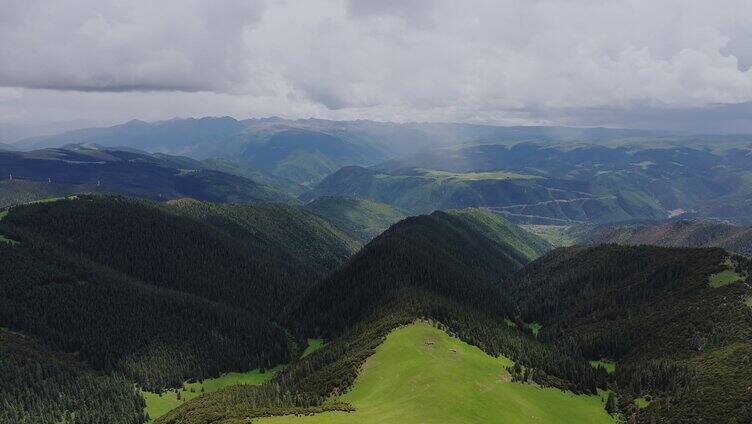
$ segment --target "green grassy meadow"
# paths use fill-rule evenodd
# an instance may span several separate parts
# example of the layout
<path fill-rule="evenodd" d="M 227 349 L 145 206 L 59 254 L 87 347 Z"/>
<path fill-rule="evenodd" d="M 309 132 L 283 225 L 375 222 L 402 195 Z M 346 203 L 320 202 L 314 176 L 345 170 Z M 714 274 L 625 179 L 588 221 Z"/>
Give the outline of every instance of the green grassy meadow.
<path fill-rule="evenodd" d="M 233 372 L 224 374 L 218 378 L 207 379 L 202 382 L 185 383 L 180 390 L 165 391 L 161 395 L 157 393 L 146 391 L 141 392 L 146 402 L 146 410 L 149 416 L 153 420 L 165 414 L 179 405 L 204 393 L 210 393 L 226 387 L 242 384 L 259 385 L 270 379 L 278 372 L 283 369 L 285 365 L 279 365 L 262 373 L 257 369 L 246 372 Z M 324 341 L 320 339 L 308 339 L 308 344 L 301 357 L 307 356 L 324 346 Z M 178 391 L 181 395 L 178 400 Z"/>
<path fill-rule="evenodd" d="M 606 372 L 610 374 L 614 372 L 615 372 L 616 367 L 616 363 L 612 361 L 605 359 L 602 359 L 598 360 L 592 360 L 588 362 L 595 368 L 599 367 L 603 367 L 606 371 Z"/>
<path fill-rule="evenodd" d="M 718 288 L 744 279 L 744 276 L 734 271 L 734 265 L 735 265 L 731 259 L 727 259 L 724 265 L 728 268 L 718 273 L 714 274 L 709 277 L 709 285 L 714 288 Z"/>
<path fill-rule="evenodd" d="M 308 345 L 302 354 L 301 357 L 302 358 L 307 356 L 324 346 L 324 341 L 321 339 L 308 339 Z"/>
<path fill-rule="evenodd" d="M 365 363 L 351 390 L 336 400 L 351 403 L 356 409 L 355 413 L 330 412 L 309 416 L 284 416 L 259 419 L 259 423 L 267 424 L 370 423 L 445 423 L 449 422 L 478 423 L 500 422 L 509 423 L 614 423 L 613 418 L 606 413 L 600 396 L 585 396 L 550 388 L 543 388 L 530 384 L 513 383 L 506 369 L 514 363 L 505 357 L 496 358 L 486 354 L 476 347 L 467 344 L 426 323 L 419 322 L 393 330 Z"/>
<path fill-rule="evenodd" d="M 146 411 L 151 419 L 153 420 L 162 415 L 177 407 L 186 401 L 194 398 L 204 393 L 209 393 L 229 386 L 241 384 L 247 384 L 258 385 L 272 378 L 272 377 L 285 366 L 280 365 L 263 373 L 258 369 L 242 373 L 234 372 L 228 373 L 216 378 L 207 379 L 202 382 L 185 383 L 182 388 L 176 391 L 166 391 L 161 394 L 145 391 L 141 391 L 146 403 Z M 180 399 L 178 399 L 178 391 L 180 394 Z"/>
<path fill-rule="evenodd" d="M 425 169 L 423 175 L 424 176 L 436 179 L 450 179 L 464 181 L 502 180 L 520 180 L 537 179 L 542 177 L 532 175 L 522 174 L 511 172 L 502 171 L 484 172 L 476 172 L 458 173 L 436 170 L 432 170 Z"/>
<path fill-rule="evenodd" d="M 638 408 L 643 409 L 649 406 L 650 402 L 649 400 L 648 400 L 644 397 L 636 397 L 634 401 L 635 404 Z"/>
<path fill-rule="evenodd" d="M 572 226 L 564 225 L 519 225 L 524 229 L 542 238 L 555 247 L 565 247 L 574 245 L 578 243 L 577 237 L 569 231 Z"/>
<path fill-rule="evenodd" d="M 526 322 L 526 326 L 532 331 L 533 335 L 537 336 L 543 326 L 539 323 L 534 321 L 535 322 L 527 323 Z"/>

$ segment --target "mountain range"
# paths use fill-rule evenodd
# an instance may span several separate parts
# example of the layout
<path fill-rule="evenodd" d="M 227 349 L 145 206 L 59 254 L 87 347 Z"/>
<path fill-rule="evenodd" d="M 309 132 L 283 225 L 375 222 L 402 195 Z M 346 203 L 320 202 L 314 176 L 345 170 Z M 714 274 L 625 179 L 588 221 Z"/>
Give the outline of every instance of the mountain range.
<path fill-rule="evenodd" d="M 205 118 L 146 123 L 141 121 L 24 140 L 0 152 L 0 343 L 0 423 L 240 424 L 512 422 L 559 423 L 744 423 L 752 421 L 752 304 L 749 196 L 752 190 L 751 140 L 745 136 L 697 136 L 656 131 L 312 120 Z"/>

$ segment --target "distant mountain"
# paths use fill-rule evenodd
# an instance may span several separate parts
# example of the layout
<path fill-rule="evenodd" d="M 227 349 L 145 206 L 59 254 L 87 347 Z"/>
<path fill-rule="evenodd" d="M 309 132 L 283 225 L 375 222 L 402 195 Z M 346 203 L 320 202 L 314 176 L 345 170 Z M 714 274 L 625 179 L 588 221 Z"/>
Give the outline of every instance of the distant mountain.
<path fill-rule="evenodd" d="M 615 243 L 629 245 L 652 245 L 672 247 L 720 247 L 730 252 L 752 256 L 752 227 L 733 225 L 719 222 L 698 220 L 689 221 L 681 220 L 662 223 L 648 224 L 629 224 L 612 226 L 598 227 L 588 232 L 583 241 L 593 244 Z"/>
<path fill-rule="evenodd" d="M 317 121 L 288 121 L 275 119 L 238 121 L 232 118 L 177 119 L 151 123 L 136 121 L 105 128 L 82 129 L 53 136 L 39 137 L 18 141 L 17 146 L 34 149 L 59 147 L 70 144 L 94 143 L 106 148 L 121 147 L 133 148 L 145 151 L 188 156 L 198 160 L 213 158 L 239 161 L 260 170 L 301 183 L 315 182 L 344 165 L 370 165 L 386 159 L 384 149 L 376 147 L 368 137 L 343 134 L 331 125 L 316 125 Z"/>
<path fill-rule="evenodd" d="M 252 167 L 245 163 L 237 160 L 212 158 L 201 161 L 207 168 L 243 177 L 268 186 L 280 191 L 296 197 L 309 189 L 289 179 L 271 174 Z"/>
<path fill-rule="evenodd" d="M 287 129 L 275 133 L 262 142 L 248 144 L 241 156 L 243 160 L 252 166 L 282 177 L 304 184 L 309 184 L 317 182 L 327 175 L 346 165 L 367 165 L 386 159 L 380 151 L 367 145 L 351 143 L 335 136 L 320 132 L 298 129 Z"/>
<path fill-rule="evenodd" d="M 379 203 L 369 199 L 357 197 L 340 197 L 322 196 L 305 205 L 305 209 L 325 218 L 339 227 L 348 231 L 364 242 L 368 242 L 393 224 L 403 219 L 407 216 L 404 212 L 387 204 Z"/>
<path fill-rule="evenodd" d="M 11 144 L 0 143 L 0 151 L 14 151 L 18 150 L 15 146 L 9 145 Z"/>
<path fill-rule="evenodd" d="M 748 149 L 713 150 L 683 147 L 647 148 L 642 147 L 562 146 L 524 143 L 514 145 L 486 144 L 437 148 L 399 160 L 388 161 L 367 169 L 345 168 L 319 183 L 312 192 L 302 195 L 303 199 L 323 195 L 355 195 L 366 196 L 410 210 L 426 211 L 435 208 L 476 206 L 493 207 L 520 222 L 550 224 L 615 221 L 641 219 L 657 219 L 678 215 L 725 219 L 747 224 L 750 218 L 742 212 L 748 209 L 752 190 L 748 181 L 752 168 L 752 161 L 746 161 Z M 518 176 L 514 178 L 491 178 L 495 175 Z"/>
<path fill-rule="evenodd" d="M 596 222 L 625 220 L 636 218 L 661 218 L 669 215 L 659 203 L 630 186 L 618 187 L 608 190 L 587 180 L 576 180 L 505 171 L 475 172 L 464 173 L 440 171 L 418 168 L 409 168 L 386 172 L 360 167 L 345 167 L 324 179 L 312 190 L 300 196 L 305 202 L 320 196 L 361 196 L 392 205 L 412 213 L 422 213 L 439 210 L 473 207 L 485 207 L 505 215 L 516 222 L 525 222 L 553 224 L 592 221 Z"/>
<path fill-rule="evenodd" d="M 503 127 L 487 125 L 427 123 L 395 123 L 367 121 L 335 121 L 316 119 L 291 120 L 275 118 L 236 120 L 229 117 L 204 117 L 152 122 L 134 121 L 110 127 L 81 129 L 51 136 L 36 137 L 18 141 L 16 146 L 26 149 L 53 148 L 73 143 L 95 143 L 107 148 L 128 147 L 145 151 L 187 156 L 200 160 L 214 158 L 244 162 L 257 169 L 307 185 L 313 184 L 340 167 L 350 165 L 371 166 L 390 159 L 400 161 L 407 157 L 410 163 L 421 157 L 449 160 L 456 156 L 450 150 L 468 144 L 477 145 L 499 144 L 509 146 L 531 141 L 548 146 L 567 145 L 587 145 L 672 147 L 705 146 L 715 150 L 748 147 L 752 140 L 752 136 L 691 136 L 661 131 L 596 128 L 540 127 Z M 452 170 L 433 163 L 418 164 L 410 165 L 445 170 Z M 449 150 L 431 151 L 436 148 Z"/>
<path fill-rule="evenodd" d="M 118 150 L 73 145 L 62 149 L 45 149 L 28 152 L 0 152 L 0 171 L 4 177 L 0 184 L 0 206 L 4 206 L 52 197 L 81 193 L 101 193 L 124 194 L 152 199 L 167 199 L 184 197 L 223 202 L 296 202 L 292 197 L 272 188 L 249 179 L 214 170 L 202 163 L 189 158 L 139 152 L 134 150 Z"/>

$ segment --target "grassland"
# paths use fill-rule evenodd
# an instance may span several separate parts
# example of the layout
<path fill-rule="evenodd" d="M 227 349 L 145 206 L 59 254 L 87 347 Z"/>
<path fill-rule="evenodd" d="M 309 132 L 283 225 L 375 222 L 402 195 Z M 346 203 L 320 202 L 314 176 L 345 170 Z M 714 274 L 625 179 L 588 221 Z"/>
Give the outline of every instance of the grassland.
<path fill-rule="evenodd" d="M 186 401 L 194 398 L 204 393 L 209 393 L 229 386 L 241 384 L 261 384 L 271 378 L 284 367 L 280 365 L 263 373 L 258 369 L 242 373 L 232 372 L 213 379 L 207 379 L 202 382 L 185 383 L 180 390 L 166 391 L 161 394 L 145 391 L 141 391 L 146 403 L 146 411 L 152 420 L 170 411 Z M 178 392 L 180 397 L 178 400 Z"/>
<path fill-rule="evenodd" d="M 636 397 L 634 401 L 635 404 L 638 408 L 643 409 L 650 405 L 650 401 L 644 397 Z"/>
<path fill-rule="evenodd" d="M 308 339 L 308 343 L 307 347 L 302 354 L 301 357 L 302 358 L 307 356 L 324 346 L 324 341 L 321 339 Z"/>
<path fill-rule="evenodd" d="M 612 361 L 605 359 L 602 359 L 598 360 L 592 360 L 588 362 L 595 368 L 599 367 L 603 367 L 606 371 L 606 372 L 610 374 L 614 372 L 615 372 L 616 367 L 616 363 Z"/>
<path fill-rule="evenodd" d="M 352 389 L 336 400 L 350 402 L 357 410 L 351 413 L 333 412 L 301 417 L 289 416 L 264 418 L 257 421 L 264 424 L 373 423 L 444 423 L 451 422 L 474 423 L 504 422 L 511 423 L 614 423 L 613 419 L 604 411 L 601 396 L 583 396 L 559 390 L 512 382 L 506 368 L 513 363 L 505 357 L 495 358 L 425 323 L 415 323 L 393 331 L 366 362 Z"/>
<path fill-rule="evenodd" d="M 565 225 L 521 225 L 522 228 L 542 238 L 555 247 L 565 247 L 577 244 L 578 241 L 576 236 L 569 231 L 571 226 Z"/>
<path fill-rule="evenodd" d="M 420 170 L 424 171 L 422 175 L 426 177 L 437 179 L 450 179 L 462 181 L 474 181 L 497 180 L 528 180 L 542 178 L 537 176 L 504 171 L 482 172 L 457 173 L 435 170 Z"/>
<path fill-rule="evenodd" d="M 532 322 L 530 323 L 526 323 L 526 326 L 532 331 L 533 335 L 537 336 L 539 332 L 542 328 L 543 327 L 540 323 L 536 322 Z"/>
<path fill-rule="evenodd" d="M 241 373 L 237 372 L 226 373 L 217 378 L 207 379 L 202 382 L 185 383 L 182 388 L 178 390 L 166 391 L 161 394 L 147 391 L 141 391 L 146 403 L 146 410 L 152 420 L 163 415 L 183 403 L 204 393 L 209 393 L 227 387 L 240 384 L 258 385 L 270 379 L 278 372 L 283 369 L 283 364 L 262 373 L 259 369 Z M 324 346 L 324 341 L 320 339 L 308 339 L 308 344 L 301 357 L 307 356 Z M 178 393 L 181 394 L 178 400 Z"/>
<path fill-rule="evenodd" d="M 735 265 L 731 259 L 726 259 L 726 262 L 723 264 L 728 268 L 718 273 L 714 274 L 709 277 L 709 285 L 714 288 L 718 288 L 744 279 L 745 277 L 735 271 L 734 268 Z"/>
<path fill-rule="evenodd" d="M 750 307 L 752 307 L 752 296 L 749 297 L 745 299 L 745 304 Z"/>

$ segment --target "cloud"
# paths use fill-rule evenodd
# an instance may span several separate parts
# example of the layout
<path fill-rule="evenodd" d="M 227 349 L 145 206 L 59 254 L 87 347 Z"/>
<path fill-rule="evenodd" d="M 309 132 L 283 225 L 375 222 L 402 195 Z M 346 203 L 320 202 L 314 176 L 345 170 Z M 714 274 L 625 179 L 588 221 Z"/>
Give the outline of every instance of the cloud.
<path fill-rule="evenodd" d="M 0 1 L 3 18 L 0 22 L 0 84 L 7 86 L 80 91 L 141 91 L 162 90 L 185 91 L 230 91 L 244 84 L 247 77 L 245 63 L 246 50 L 243 41 L 243 33 L 259 22 L 265 9 L 265 3 L 253 0 L 206 2 L 198 0 L 146 1 L 125 2 L 90 0 L 75 0 L 62 2 L 51 0 Z"/>
<path fill-rule="evenodd" d="M 633 119 L 635 110 L 697 110 L 752 101 L 752 3 L 747 0 L 660 0 L 476 0 L 459 2 L 448 0 L 305 0 L 239 0 L 223 1 L 175 0 L 118 2 L 110 0 L 28 0 L 23 2 L 0 0 L 0 86 L 22 90 L 23 98 L 12 103 L 32 116 L 46 95 L 54 104 L 65 98 L 87 99 L 78 106 L 109 103 L 112 115 L 167 116 L 204 111 L 209 104 L 217 109 L 213 114 L 303 114 L 339 118 L 363 117 L 400 120 L 453 120 L 516 123 L 567 119 L 559 114 L 572 110 L 572 118 L 584 119 L 583 110 L 624 111 L 624 119 Z M 173 104 L 178 97 L 181 102 L 200 102 L 204 105 Z M 54 94 L 58 91 L 70 91 L 77 94 Z"/>

